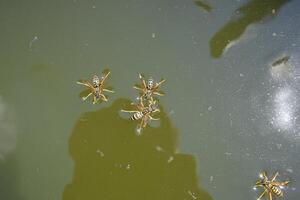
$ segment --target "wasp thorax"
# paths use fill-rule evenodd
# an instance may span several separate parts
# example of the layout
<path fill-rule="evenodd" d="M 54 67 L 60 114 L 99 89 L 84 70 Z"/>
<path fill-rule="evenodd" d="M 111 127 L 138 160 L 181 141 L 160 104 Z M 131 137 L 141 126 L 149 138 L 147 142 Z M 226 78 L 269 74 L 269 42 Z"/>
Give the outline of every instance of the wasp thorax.
<path fill-rule="evenodd" d="M 92 79 L 92 82 L 94 87 L 98 87 L 100 83 L 100 80 L 98 76 L 94 75 Z"/>
<path fill-rule="evenodd" d="M 158 105 L 156 104 L 150 104 L 150 106 L 149 106 L 151 111 L 154 111 L 158 109 Z"/>
<path fill-rule="evenodd" d="M 151 77 L 148 79 L 147 86 L 148 89 L 152 89 L 154 85 L 154 81 Z"/>

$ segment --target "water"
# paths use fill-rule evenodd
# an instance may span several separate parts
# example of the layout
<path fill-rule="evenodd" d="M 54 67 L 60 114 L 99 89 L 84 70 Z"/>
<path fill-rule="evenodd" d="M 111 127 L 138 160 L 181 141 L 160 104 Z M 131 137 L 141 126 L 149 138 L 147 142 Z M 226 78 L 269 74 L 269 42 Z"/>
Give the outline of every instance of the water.
<path fill-rule="evenodd" d="M 252 189 L 259 173 L 265 169 L 269 174 L 280 171 L 279 180 L 291 179 L 290 187 L 284 190 L 286 199 L 298 200 L 300 174 L 298 170 L 300 163 L 299 88 L 299 15 L 300 2 L 296 0 L 204 1 L 155 0 L 93 1 L 70 0 L 66 1 L 13 1 L 1 0 L 0 5 L 0 190 L 1 199 L 17 200 L 88 199 L 224 199 L 256 199 L 260 193 Z M 168 81 L 160 88 L 167 94 L 159 99 L 163 109 L 160 126 L 144 130 L 141 136 L 137 136 L 134 130 L 136 124 L 125 119 L 118 111 L 137 98 L 137 92 L 131 87 L 138 82 L 139 71 L 156 79 L 164 78 Z M 99 73 L 107 67 L 112 73 L 107 83 L 115 88 L 116 94 L 109 94 L 110 102 L 94 105 L 90 102 L 82 102 L 78 95 L 84 90 L 76 81 Z M 286 56 L 290 57 L 287 61 L 271 66 L 275 62 Z"/>

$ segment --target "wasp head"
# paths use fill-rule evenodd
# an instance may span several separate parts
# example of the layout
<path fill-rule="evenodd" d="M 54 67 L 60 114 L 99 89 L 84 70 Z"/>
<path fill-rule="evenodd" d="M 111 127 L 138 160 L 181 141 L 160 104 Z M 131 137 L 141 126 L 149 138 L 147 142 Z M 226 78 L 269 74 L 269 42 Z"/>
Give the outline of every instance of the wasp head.
<path fill-rule="evenodd" d="M 147 89 L 151 90 L 154 86 L 154 82 L 153 78 L 150 77 L 147 82 Z"/>
<path fill-rule="evenodd" d="M 98 87 L 100 83 L 100 80 L 98 76 L 96 75 L 94 75 L 92 79 L 92 82 L 94 87 Z"/>

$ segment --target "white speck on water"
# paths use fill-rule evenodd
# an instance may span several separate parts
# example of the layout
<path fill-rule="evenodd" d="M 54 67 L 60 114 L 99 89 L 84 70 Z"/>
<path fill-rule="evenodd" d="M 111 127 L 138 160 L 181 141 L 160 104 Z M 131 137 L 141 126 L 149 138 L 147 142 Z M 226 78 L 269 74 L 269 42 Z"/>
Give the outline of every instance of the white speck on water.
<path fill-rule="evenodd" d="M 209 106 L 208 109 L 208 111 L 211 111 L 212 110 L 212 106 Z"/>
<path fill-rule="evenodd" d="M 174 157 L 172 156 L 170 156 L 167 162 L 170 163 L 174 160 Z"/>
<path fill-rule="evenodd" d="M 214 179 L 214 177 L 212 176 L 210 176 L 210 181 L 211 183 Z"/>
<path fill-rule="evenodd" d="M 158 145 L 155 147 L 157 151 L 161 152 L 164 151 L 162 147 Z"/>
<path fill-rule="evenodd" d="M 94 5 L 91 7 L 94 9 L 97 7 Z"/>
<path fill-rule="evenodd" d="M 274 33 L 271 35 L 275 37 L 276 36 L 278 35 L 274 32 Z"/>
<path fill-rule="evenodd" d="M 97 149 L 96 153 L 100 155 L 102 157 L 104 157 L 104 153 L 99 149 Z"/>
<path fill-rule="evenodd" d="M 142 127 L 138 126 L 136 129 L 136 135 L 139 136 L 142 134 Z"/>
<path fill-rule="evenodd" d="M 130 170 L 131 167 L 129 163 L 128 165 L 127 163 L 126 170 Z"/>
<path fill-rule="evenodd" d="M 31 52 L 33 44 L 37 41 L 38 41 L 39 37 L 38 39 L 38 36 L 34 36 L 33 38 L 29 43 L 29 49 Z"/>
<path fill-rule="evenodd" d="M 231 156 L 233 154 L 229 152 L 227 152 L 223 153 L 227 156 Z"/>
<path fill-rule="evenodd" d="M 281 149 L 282 145 L 283 144 L 276 144 L 277 149 Z"/>
<path fill-rule="evenodd" d="M 171 112 L 168 113 L 168 115 L 172 115 L 176 113 L 175 112 L 173 109 L 169 111 Z"/>
<path fill-rule="evenodd" d="M 156 33 L 152 33 L 152 38 L 156 38 Z"/>
<path fill-rule="evenodd" d="M 240 77 L 244 77 L 245 75 L 242 73 L 239 74 Z"/>
<path fill-rule="evenodd" d="M 276 10 L 274 9 L 272 9 L 272 14 L 275 14 L 276 12 Z"/>
<path fill-rule="evenodd" d="M 188 189 L 188 193 L 194 200 L 197 199 L 197 198 L 194 193 L 189 190 Z"/>
<path fill-rule="evenodd" d="M 293 173 L 293 169 L 291 168 L 287 168 L 286 171 L 290 173 Z"/>

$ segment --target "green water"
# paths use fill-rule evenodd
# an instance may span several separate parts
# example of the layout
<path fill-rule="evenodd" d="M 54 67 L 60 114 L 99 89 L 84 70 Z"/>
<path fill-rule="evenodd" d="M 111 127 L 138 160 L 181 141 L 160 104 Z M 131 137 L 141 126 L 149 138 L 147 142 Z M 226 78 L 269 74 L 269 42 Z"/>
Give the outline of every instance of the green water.
<path fill-rule="evenodd" d="M 155 0 L 151 1 L 139 0 L 114 1 L 110 0 L 18 1 L 0 0 L 0 198 L 7 200 L 61 200 L 128 199 L 170 200 L 178 199 L 227 200 L 256 199 L 260 193 L 252 189 L 259 173 L 264 170 L 270 173 L 280 171 L 279 180 L 292 180 L 290 187 L 284 190 L 285 199 L 297 200 L 300 194 L 298 189 L 300 177 L 300 129 L 298 117 L 300 113 L 299 66 L 300 2 L 296 0 L 242 0 L 236 1 L 222 0 Z M 166 79 L 161 89 L 167 94 L 159 99 L 161 104 L 160 123 L 148 128 L 138 137 L 135 132 L 136 123 L 130 121 L 118 111 L 136 99 L 138 93 L 131 87 L 139 81 L 138 76 L 140 72 L 157 80 Z M 89 101 L 84 102 L 78 97 L 84 88 L 75 82 L 79 79 L 89 79 L 95 74 L 99 75 L 106 67 L 112 71 L 107 83 L 117 92 L 109 95 L 109 102 L 94 105 Z M 285 55 L 291 57 L 287 62 L 272 68 L 271 64 Z"/>

